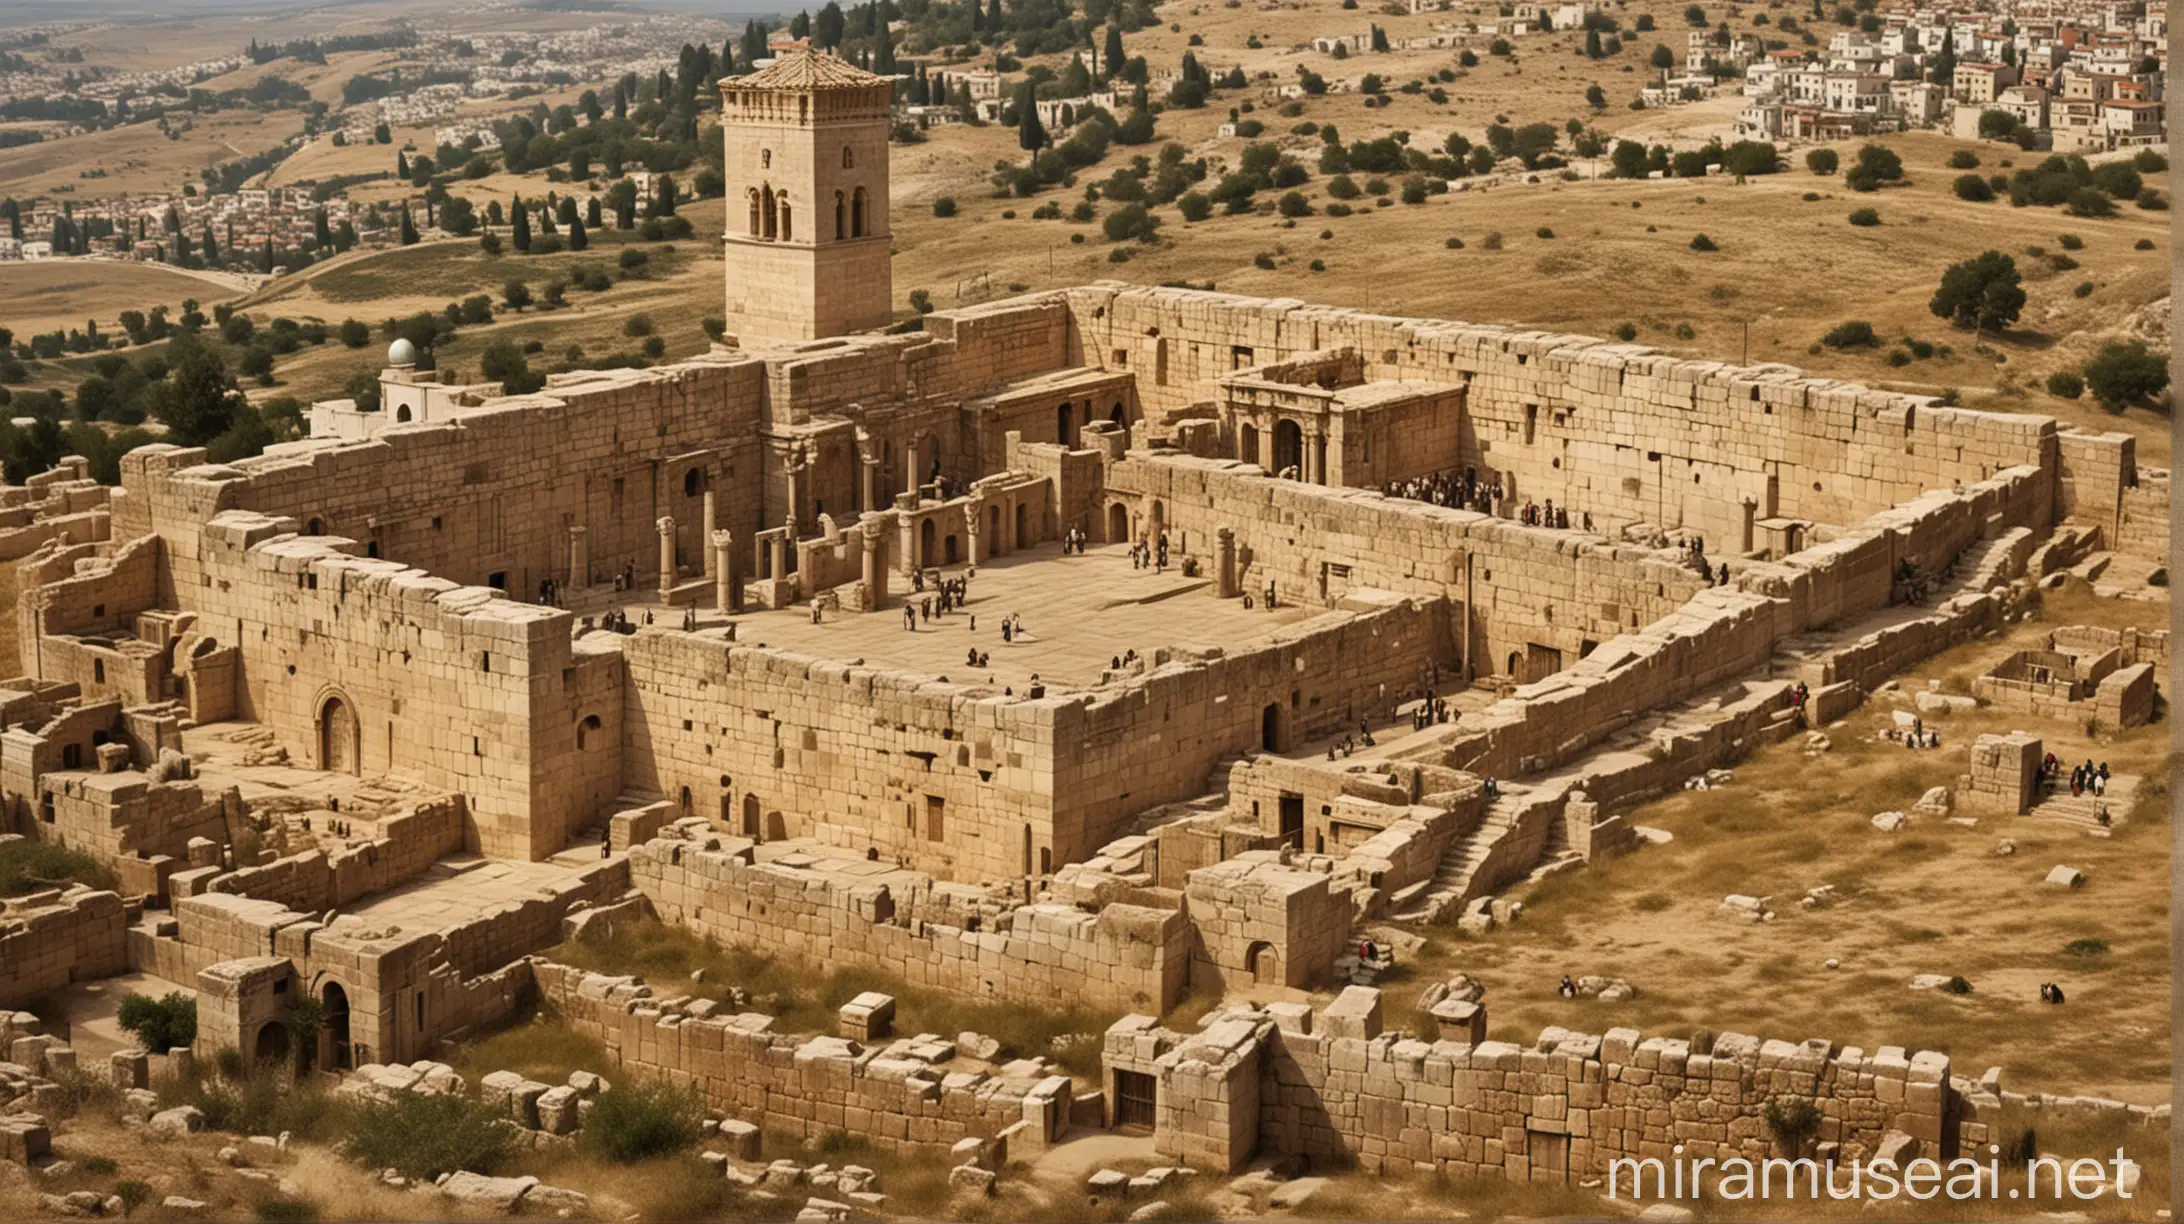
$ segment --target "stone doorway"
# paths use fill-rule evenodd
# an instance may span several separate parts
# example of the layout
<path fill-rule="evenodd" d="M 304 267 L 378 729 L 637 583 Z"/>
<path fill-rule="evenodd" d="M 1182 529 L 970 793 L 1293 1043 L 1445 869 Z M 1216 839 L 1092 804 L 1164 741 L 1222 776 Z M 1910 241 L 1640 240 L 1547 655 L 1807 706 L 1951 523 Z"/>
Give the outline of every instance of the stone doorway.
<path fill-rule="evenodd" d="M 319 767 L 328 772 L 355 774 L 360 772 L 360 734 L 355 712 L 346 700 L 339 696 L 329 696 L 321 708 L 319 722 Z"/>
<path fill-rule="evenodd" d="M 350 1007 L 345 989 L 337 982 L 329 981 L 323 986 L 321 994 L 322 1011 L 319 1066 L 329 1070 L 346 1070 L 353 1066 L 350 1026 Z"/>
<path fill-rule="evenodd" d="M 1154 1129 L 1157 1118 L 1157 1083 L 1152 1075 L 1138 1072 L 1116 1070 L 1115 1075 L 1115 1128 L 1119 1130 Z"/>

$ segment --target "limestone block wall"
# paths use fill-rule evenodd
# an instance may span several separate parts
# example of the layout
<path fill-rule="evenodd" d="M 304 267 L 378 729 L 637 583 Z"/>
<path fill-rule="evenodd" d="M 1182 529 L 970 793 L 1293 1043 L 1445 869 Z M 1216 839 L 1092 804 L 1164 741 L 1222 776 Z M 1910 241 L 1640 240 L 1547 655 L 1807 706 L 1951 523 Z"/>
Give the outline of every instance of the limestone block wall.
<path fill-rule="evenodd" d="M 139 449 L 126 458 L 114 534 L 126 540 L 157 531 L 173 549 L 175 591 L 198 586 L 196 534 L 222 510 L 243 509 L 295 519 L 302 531 L 355 538 L 362 548 L 465 584 L 487 585 L 496 573 L 515 595 L 536 599 L 540 579 L 570 579 L 570 527 L 583 526 L 591 569 L 600 582 L 631 564 L 641 577 L 657 574 L 657 518 L 675 517 L 682 562 L 693 568 L 703 561 L 702 493 L 712 488 L 720 526 L 760 527 L 758 427 L 764 391 L 763 365 L 745 356 L 703 357 L 646 370 L 592 371 L 556 376 L 542 394 L 496 399 L 446 422 L 394 426 L 361 443 L 301 443 L 231 465 L 208 465 L 202 451 L 162 445 Z"/>
<path fill-rule="evenodd" d="M 1257 851 L 1191 872 L 1185 892 L 1190 918 L 1197 936 L 1192 955 L 1193 988 L 1225 991 L 1259 985 L 1311 988 L 1324 983 L 1348 938 L 1352 912 L 1347 893 L 1332 890 L 1330 873 L 1298 868 L 1275 852 Z"/>
<path fill-rule="evenodd" d="M 1073 861 L 1115 837 L 1134 814 L 1151 806 L 1196 797 L 1210 789 L 1220 760 L 1263 747 L 1270 720 L 1282 749 L 1354 727 L 1367 714 L 1379 719 L 1396 694 L 1413 685 L 1427 664 L 1451 665 L 1445 603 L 1435 599 L 1397 599 L 1361 593 L 1353 605 L 1363 610 L 1330 624 L 1318 619 L 1274 632 L 1270 642 L 1201 660 L 1170 662 L 1124 684 L 1068 699 L 1055 710 L 1052 803 L 1057 862 Z"/>
<path fill-rule="evenodd" d="M 66 890 L 50 889 L 0 901 L 0 1008 L 21 1008 L 70 983 L 113 976 L 126 970 L 126 932 L 131 917 L 118 894 L 79 886 Z"/>
<path fill-rule="evenodd" d="M 2116 530 L 2109 536 L 2109 546 L 2133 557 L 2159 565 L 2168 565 L 2172 559 L 2169 526 L 2171 522 L 2172 475 L 2167 469 L 2140 469 L 2138 482 L 2124 489 L 2120 495 Z"/>
<path fill-rule="evenodd" d="M 688 789 L 690 810 L 763 837 L 804 836 L 849 848 L 873 847 L 949 879 L 1033 875 L 1082 857 L 1118 834 L 1139 810 L 1205 793 L 1217 760 L 1261 745 L 1267 705 L 1274 705 L 1284 742 L 1337 730 L 1414 675 L 1426 659 L 1448 659 L 1438 605 L 1395 600 L 1363 613 L 1279 630 L 1270 641 L 1214 658 L 1175 660 L 1140 677 L 1090 693 L 1013 697 L 907 674 L 729 643 L 714 635 L 647 630 L 623 639 L 629 682 L 623 750 L 626 785 L 677 799 Z"/>
<path fill-rule="evenodd" d="M 1679 1144 L 1684 1159 L 1744 1157 L 1756 1161 L 1778 1153 L 1763 1116 L 1769 1103 L 1810 1102 L 1822 1115 L 1814 1142 L 1840 1145 L 1842 1159 L 1871 1154 L 1886 1130 L 1902 1130 L 1944 1160 L 1988 1138 L 1986 1123 L 1972 1120 L 1946 1054 L 1884 1046 L 1872 1052 L 1819 1040 L 1797 1043 L 1724 1033 L 1704 1046 L 1619 1028 L 1597 1037 L 1549 1027 L 1529 1048 L 1506 1042 L 1425 1041 L 1381 1029 L 1376 991 L 1368 1006 L 1350 1006 L 1355 989 L 1319 1014 L 1294 1005 L 1230 1012 L 1198 1036 L 1172 1033 L 1130 1016 L 1109 1031 L 1105 1053 L 1109 1066 L 1153 1074 L 1160 1088 L 1156 1145 L 1163 1154 L 1194 1157 L 1216 1169 L 1236 1167 L 1254 1155 L 1296 1155 L 1375 1173 L 1439 1170 L 1451 1175 L 1569 1182 L 1605 1176 L 1614 1160 L 1667 1159 Z M 1253 1108 L 1252 1125 L 1238 1125 L 1239 1107 Z"/>
<path fill-rule="evenodd" d="M 1012 1155 L 1035 1154 L 1058 1137 L 1070 1112 L 1067 1076 L 958 1073 L 907 1060 L 880 1058 L 879 1051 L 834 1037 L 802 1038 L 771 1032 L 772 1017 L 749 1013 L 734 1016 L 713 1014 L 711 1007 L 654 997 L 652 990 L 627 978 L 610 978 L 539 961 L 532 966 L 541 998 L 578 1031 L 601 1041 L 622 1069 L 694 1088 L 712 1110 L 756 1124 L 763 1130 L 814 1139 L 839 1131 L 900 1153 L 937 1154 L 964 1138 L 994 1139 L 1007 1131 Z"/>
<path fill-rule="evenodd" d="M 31 554 L 50 541 L 58 540 L 67 543 L 96 543 L 110 539 L 111 516 L 109 511 L 102 507 L 78 513 L 39 518 L 0 530 L 0 563 L 13 562 Z"/>
<path fill-rule="evenodd" d="M 80 688 L 73 683 L 33 682 L 36 686 L 67 696 L 59 709 L 45 700 L 22 701 L 6 711 L 8 727 L 0 732 L 0 794 L 4 794 L 10 826 L 23 833 L 45 821 L 41 806 L 44 775 L 68 768 L 96 768 L 96 748 L 102 737 L 113 731 L 120 713 L 120 702 L 110 700 L 84 703 L 72 700 Z"/>
<path fill-rule="evenodd" d="M 243 821 L 244 805 L 236 788 L 209 793 L 192 781 L 154 781 L 139 770 L 110 773 L 66 771 L 45 775 L 39 785 L 41 835 L 86 852 L 117 871 L 128 861 L 160 858 L 186 859 L 190 840 L 204 838 L 225 846 L 231 841 L 230 830 Z M 43 811 L 49 806 L 54 819 L 44 823 Z"/>
<path fill-rule="evenodd" d="M 173 982 L 196 983 L 203 971 L 223 961 L 279 956 L 292 962 L 310 997 L 346 1013 L 351 1066 L 373 1061 L 407 1062 L 437 1054 L 443 1041 L 508 1013 L 528 989 L 527 978 L 508 969 L 530 954 L 560 942 L 562 921 L 571 911 L 620 899 L 628 889 L 628 872 L 620 859 L 590 866 L 530 898 L 484 910 L 473 919 L 439 930 L 406 930 L 350 915 L 338 915 L 331 924 L 273 901 L 218 892 L 175 899 L 172 917 L 139 924 L 128 931 L 127 967 Z"/>
<path fill-rule="evenodd" d="M 1066 291 L 1087 362 L 1136 369 L 1146 410 L 1157 417 L 1215 397 L 1214 383 L 1225 374 L 1314 350 L 1351 346 L 1363 353 L 1366 378 L 1439 381 L 1467 385 L 1468 463 L 1513 475 L 1519 499 L 1545 499 L 1618 520 L 1684 525 L 1704 533 L 1718 552 L 1739 549 L 1752 520 L 1773 516 L 1847 524 L 1926 490 L 1982 480 L 2011 465 L 2056 466 L 2053 419 L 1939 407 L 1933 400 L 1802 375 L 1791 367 L 1689 361 L 1594 338 L 1385 316 L 1282 299 L 1254 299 L 1200 291 L 1101 283 Z"/>
<path fill-rule="evenodd" d="M 136 614 L 157 606 L 160 552 L 157 540 L 133 539 L 117 546 L 105 547 L 85 544 L 47 549 L 20 573 L 20 592 L 16 611 L 18 648 L 23 669 L 29 676 L 59 680 L 45 667 L 45 637 L 52 635 L 114 639 L 134 638 L 132 624 Z M 83 681 L 92 680 L 90 659 L 64 661 L 57 656 L 54 665 L 80 673 Z M 70 674 L 67 682 L 79 682 L 79 675 Z"/>
<path fill-rule="evenodd" d="M 1046 814 L 1053 809 L 1054 721 L 1063 699 L 988 696 L 968 686 L 727 642 L 717 636 L 650 629 L 622 639 L 627 679 L 622 746 L 626 786 L 675 799 L 690 792 L 689 810 L 741 830 L 749 812 L 759 836 L 800 836 L 859 849 L 872 846 L 943 877 L 994 878 L 1025 873 L 1026 854 L 1057 847 Z"/>
<path fill-rule="evenodd" d="M 495 857 L 540 858 L 561 848 L 597 793 L 570 771 L 620 772 L 610 753 L 585 754 L 576 748 L 581 699 L 594 686 L 571 684 L 570 615 L 386 561 L 350 555 L 352 542 L 295 536 L 292 522 L 234 510 L 206 525 L 203 586 L 190 591 L 202 630 L 243 648 L 236 715 L 274 727 L 294 758 L 328 770 L 367 774 L 390 773 L 466 796 L 474 845 Z"/>
<path fill-rule="evenodd" d="M 318 912 L 346 906 L 362 898 L 388 890 L 423 873 L 442 857 L 461 851 L 467 822 L 461 796 L 447 796 L 417 804 L 412 810 L 383 820 L 373 840 L 331 852 L 316 849 L 223 873 L 214 868 L 200 881 L 191 881 L 191 892 L 217 892 L 275 902 L 297 911 Z"/>
<path fill-rule="evenodd" d="M 2153 665 L 2141 663 L 2117 671 L 2101 682 L 2094 696 L 2094 718 L 2102 728 L 2127 728 L 2151 721 L 2154 712 L 2156 691 L 2156 677 Z"/>
<path fill-rule="evenodd" d="M 730 838 L 715 847 L 662 837 L 633 847 L 628 857 L 632 886 L 649 898 L 662 918 L 727 944 L 824 958 L 829 964 L 863 964 L 897 975 L 912 986 L 1048 1006 L 1080 1002 L 1095 1007 L 1143 1007 L 1150 999 L 1160 1010 L 1179 997 L 1187 984 L 1190 933 L 1182 915 L 1173 910 L 1115 903 L 1092 914 L 1058 905 L 1022 905 L 976 932 L 943 920 L 928 920 L 921 891 L 898 896 L 889 884 L 858 886 L 791 866 L 751 861 L 747 842 Z"/>
<path fill-rule="evenodd" d="M 1628 546 L 1611 546 L 1563 532 L 1378 494 L 1264 478 L 1253 469 L 1227 461 L 1135 453 L 1107 470 L 1107 490 L 1148 520 L 1164 522 L 1179 545 L 1210 557 L 1215 529 L 1226 526 L 1236 533 L 1242 588 L 1257 597 L 1271 581 L 1286 602 L 1322 605 L 1362 586 L 1447 599 L 1453 607 L 1470 603 L 1471 665 L 1477 675 L 1509 674 L 1509 656 L 1516 655 L 1519 674 L 1532 679 L 1578 658 L 1590 645 L 1668 616 L 1705 586 L 1680 558 Z M 1534 645 L 1560 655 L 1559 662 L 1534 665 Z"/>

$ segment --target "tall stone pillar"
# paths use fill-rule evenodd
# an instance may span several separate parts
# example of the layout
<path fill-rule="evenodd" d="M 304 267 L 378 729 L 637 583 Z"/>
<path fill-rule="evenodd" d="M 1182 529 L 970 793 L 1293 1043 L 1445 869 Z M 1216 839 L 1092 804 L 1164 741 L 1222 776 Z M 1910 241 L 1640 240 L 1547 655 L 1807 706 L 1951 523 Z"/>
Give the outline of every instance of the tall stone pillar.
<path fill-rule="evenodd" d="M 676 580 L 675 533 L 676 527 L 674 519 L 670 516 L 660 518 L 656 524 L 659 536 L 659 593 L 663 602 L 667 602 L 671 597 Z"/>
<path fill-rule="evenodd" d="M 735 578 L 735 568 L 733 552 L 734 533 L 726 530 L 713 530 L 708 535 L 711 554 L 711 566 L 715 584 L 716 610 L 724 615 L 740 611 L 740 590 Z"/>
<path fill-rule="evenodd" d="M 769 578 L 776 580 L 786 579 L 787 575 L 786 555 L 788 546 L 786 533 L 770 537 L 768 544 L 769 552 Z"/>
<path fill-rule="evenodd" d="M 981 551 L 982 525 L 984 509 L 984 498 L 974 498 L 966 508 L 966 526 L 968 557 L 968 564 L 975 566 L 983 563 L 987 559 Z"/>
<path fill-rule="evenodd" d="M 887 529 L 883 522 L 875 520 L 865 528 L 863 535 L 862 578 L 867 594 L 868 610 L 877 611 L 883 607 L 888 595 L 888 569 L 885 561 L 886 537 Z"/>
<path fill-rule="evenodd" d="M 1232 529 L 1226 526 L 1216 528 L 1215 563 L 1217 596 L 1224 599 L 1236 597 L 1239 593 L 1237 577 L 1237 552 Z"/>
<path fill-rule="evenodd" d="M 805 468 L 804 464 L 793 458 L 785 464 L 787 499 L 787 514 L 791 527 L 791 538 L 794 539 L 794 525 L 801 515 Z"/>
<path fill-rule="evenodd" d="M 918 566 L 915 528 L 916 516 L 898 506 L 896 517 L 899 533 L 899 563 L 901 571 L 906 578 L 916 574 Z M 913 501 L 911 494 L 902 495 L 906 501 Z"/>
<path fill-rule="evenodd" d="M 717 529 L 715 490 L 709 487 L 704 490 L 702 497 L 701 541 L 710 544 Z M 702 574 L 709 575 L 714 574 L 717 548 L 709 547 L 705 550 Z"/>
<path fill-rule="evenodd" d="M 589 584 L 589 555 L 587 529 L 584 525 L 572 525 L 568 530 L 570 565 L 569 588 L 573 591 L 583 591 Z"/>
<path fill-rule="evenodd" d="M 872 455 L 862 455 L 860 459 L 859 510 L 864 511 L 877 510 L 881 508 L 878 497 L 880 461 Z"/>

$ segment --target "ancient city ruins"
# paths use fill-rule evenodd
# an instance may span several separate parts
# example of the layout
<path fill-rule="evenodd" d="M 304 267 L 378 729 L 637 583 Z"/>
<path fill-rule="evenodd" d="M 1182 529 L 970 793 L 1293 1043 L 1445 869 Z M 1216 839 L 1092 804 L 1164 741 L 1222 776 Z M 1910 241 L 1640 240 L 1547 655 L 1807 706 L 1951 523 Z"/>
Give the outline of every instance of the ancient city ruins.
<path fill-rule="evenodd" d="M 197 1052 L 282 1053 L 295 1000 L 323 1004 L 318 1065 L 411 1083 L 452 1047 L 543 999 L 637 1074 L 694 1084 L 756 1160 L 758 1131 L 839 1132 L 992 1170 L 994 1152 L 1038 1153 L 1071 1125 L 1149 1128 L 1175 1164 L 1222 1173 L 1269 1153 L 1345 1160 L 1366 1168 L 1573 1179 L 1677 1141 L 1720 1153 L 1765 1151 L 1765 1102 L 1789 1090 L 1820 1105 L 1822 1141 L 1870 1151 L 1896 1133 L 1942 1153 L 1982 1143 L 2004 1093 L 1931 1051 L 1549 1030 L 1534 1041 L 1489 1040 L 1487 1007 L 1458 988 L 1435 999 L 1436 1033 L 1384 1015 L 1356 930 L 1384 919 L 1494 924 L 1504 891 L 1544 867 L 1645 851 L 1629 807 L 1843 715 L 1908 665 L 1997 626 L 2019 588 L 2102 550 L 2142 572 L 2167 563 L 2169 474 L 2137 466 L 2131 439 L 1757 367 L 1682 361 L 1635 344 L 1110 282 L 938 312 L 888 331 L 886 87 L 840 61 L 793 56 L 728 86 L 729 242 L 729 344 L 653 369 L 557 375 L 536 395 L 440 384 L 396 345 L 377 412 L 319 404 L 311 438 L 229 466 L 167 444 L 132 451 L 115 490 L 66 467 L 9 493 L 0 547 L 19 560 L 21 676 L 0 686 L 0 829 L 89 852 L 121 883 L 18 897 L 0 915 L 0 1007 L 21 1007 L 64 984 L 135 970 L 197 992 Z M 885 995 L 862 997 L 824 1034 L 540 958 L 574 929 L 641 913 L 726 943 L 881 970 L 913 986 L 1042 1006 L 1073 1000 L 1133 1013 L 1105 1034 L 1102 1080 L 1086 1084 L 1033 1057 L 969 1072 L 956 1039 L 895 1041 Z M 2166 635 L 2081 629 L 1979 678 L 1987 697 L 2127 725 L 2150 716 Z M 1959 803 L 2016 813 L 2034 801 L 2037 738 L 1967 742 Z M 1231 1006 L 1190 1032 L 1160 1021 L 1188 992 L 1317 990 L 1316 1001 Z M 20 1015 L 11 1055 L 33 1073 L 74 1057 Z M 549 1128 L 569 1091 L 519 1083 L 496 1089 Z M 133 1088 L 148 1074 L 140 1054 L 113 1068 Z M 17 1154 L 44 1141 L 18 1119 Z"/>

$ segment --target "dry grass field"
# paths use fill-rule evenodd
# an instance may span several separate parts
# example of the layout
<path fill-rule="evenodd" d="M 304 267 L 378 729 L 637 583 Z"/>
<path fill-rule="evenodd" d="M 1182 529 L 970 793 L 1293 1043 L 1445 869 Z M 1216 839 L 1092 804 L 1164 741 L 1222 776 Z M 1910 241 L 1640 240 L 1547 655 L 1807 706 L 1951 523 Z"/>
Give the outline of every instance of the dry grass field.
<path fill-rule="evenodd" d="M 159 264 L 100 260 L 60 260 L 9 265 L 0 280 L 5 287 L 5 304 L 0 306 L 0 322 L 22 337 L 59 328 L 82 328 L 88 319 L 98 319 L 102 328 L 110 330 L 123 310 L 147 310 L 162 304 L 178 315 L 181 301 L 192 298 L 208 303 L 232 296 L 233 290 L 220 276 L 194 274 Z"/>
<path fill-rule="evenodd" d="M 2015 1090 L 2095 1094 L 2150 1104 L 2170 1100 L 2170 797 L 2161 778 L 2170 729 L 2165 720 L 2119 734 L 1986 708 L 1928 721 L 1943 736 L 1941 750 L 1913 752 L 1876 738 L 1911 692 L 1937 679 L 1946 692 L 1967 693 L 1969 679 L 2058 625 L 2166 625 L 2167 604 L 2106 601 L 2077 586 L 2047 594 L 2037 618 L 1932 659 L 1829 730 L 1831 751 L 1806 757 L 1797 738 L 1739 762 L 1727 787 L 1678 793 L 1627 813 L 1633 823 L 1668 830 L 1674 841 L 1512 891 L 1527 907 L 1516 922 L 1478 939 L 1437 927 L 1388 995 L 1388 1024 L 1417 1028 L 1416 991 L 1459 970 L 1484 983 L 1492 1036 L 1527 1042 L 1548 1024 L 1592 1033 L 1624 1025 L 1652 1034 L 1737 1031 L 1796 1042 L 1815 1036 L 1870 1049 L 1885 1044 L 1949 1051 L 1961 1076 L 1998 1064 Z M 1870 827 L 1873 813 L 1908 809 L 1929 786 L 1954 786 L 1977 733 L 2029 730 L 2067 763 L 2089 758 L 2143 778 L 2135 807 L 2105 840 L 2045 818 L 1981 816 L 1971 829 L 1924 814 L 1893 836 Z M 1626 977 L 1640 992 L 1629 1001 L 1563 1000 L 1556 989 L 1563 974 Z M 1727 893 L 1768 897 L 1778 919 L 1757 925 L 1716 912 Z M 1964 975 L 1975 988 L 1965 997 L 1907 988 L 1915 974 Z M 2077 866 L 2090 882 L 2075 891 L 2041 884 L 2055 864 Z M 1840 899 L 1825 908 L 1801 908 L 1799 897 L 1829 883 Z M 2038 998 L 2041 982 L 2062 984 L 2068 1003 L 2054 1008 Z M 2070 951 L 2078 940 L 2103 940 L 2102 952 Z M 1996 853 L 2003 838 L 2015 841 L 2014 855 Z"/>

